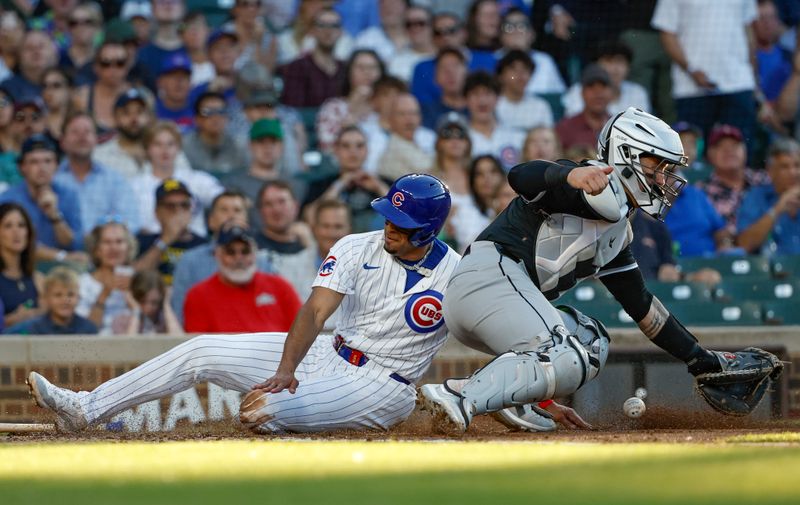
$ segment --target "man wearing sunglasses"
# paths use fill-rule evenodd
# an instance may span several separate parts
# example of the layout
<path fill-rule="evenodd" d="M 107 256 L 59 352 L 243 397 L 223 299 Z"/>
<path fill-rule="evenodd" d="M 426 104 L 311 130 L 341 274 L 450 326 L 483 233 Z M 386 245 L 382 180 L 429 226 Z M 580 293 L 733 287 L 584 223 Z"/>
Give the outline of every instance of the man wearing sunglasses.
<path fill-rule="evenodd" d="M 161 273 L 166 285 L 172 286 L 172 275 L 176 264 L 185 251 L 205 243 L 205 239 L 191 231 L 189 227 L 192 217 L 193 197 L 186 185 L 175 179 L 166 179 L 157 189 L 155 194 L 156 204 L 155 212 L 161 231 L 157 233 L 149 233 L 141 232 L 136 235 L 139 243 L 139 255 L 134 265 L 137 270 L 155 269 Z"/>
<path fill-rule="evenodd" d="M 585 277 L 597 277 L 654 344 L 686 364 L 700 394 L 715 409 L 728 415 L 747 415 L 760 403 L 770 382 L 781 374 L 783 365 L 776 356 L 754 347 L 734 353 L 707 350 L 646 287 L 629 245 L 633 235 L 627 218 L 637 208 L 661 220 L 686 183 L 673 169 L 688 164 L 678 134 L 657 117 L 631 107 L 607 121 L 598 139 L 598 160 L 579 165 L 538 160 L 514 166 L 508 177 L 512 188 L 520 195 L 483 231 L 465 254 L 445 292 L 443 312 L 451 334 L 472 348 L 497 357 L 469 377 L 423 386 L 424 405 L 446 426 L 457 432 L 465 432 L 474 416 L 492 412 L 507 425 L 527 431 L 549 431 L 556 427 L 547 410 L 551 399 L 570 395 L 599 374 L 608 356 L 609 338 L 602 322 L 565 305 L 557 308 L 550 303 Z"/>
<path fill-rule="evenodd" d="M 242 170 L 248 165 L 246 157 L 247 148 L 239 142 L 227 131 L 228 119 L 228 112 L 227 101 L 221 93 L 210 91 L 200 94 L 193 106 L 195 129 L 184 136 L 184 150 L 193 168 L 200 171 L 209 172 L 219 176 Z"/>
<path fill-rule="evenodd" d="M 10 135 L 12 139 L 17 146 L 21 146 L 25 140 L 33 135 L 44 135 L 53 140 L 52 136 L 46 131 L 47 123 L 47 109 L 40 96 L 27 95 L 22 97 L 18 97 L 13 105 L 14 111 L 9 129 Z"/>

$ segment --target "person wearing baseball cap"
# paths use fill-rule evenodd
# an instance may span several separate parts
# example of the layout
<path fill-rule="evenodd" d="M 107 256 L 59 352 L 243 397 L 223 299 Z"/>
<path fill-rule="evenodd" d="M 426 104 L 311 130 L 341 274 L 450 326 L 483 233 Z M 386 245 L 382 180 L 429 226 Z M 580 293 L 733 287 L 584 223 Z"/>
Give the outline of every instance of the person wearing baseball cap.
<path fill-rule="evenodd" d="M 46 133 L 47 124 L 46 120 L 47 116 L 47 110 L 43 100 L 39 95 L 23 95 L 15 100 L 13 106 L 13 120 L 9 125 L 8 129 L 12 139 L 17 146 L 21 146 L 25 139 L 38 134 L 46 134 L 52 141 L 52 137 Z"/>
<path fill-rule="evenodd" d="M 223 94 L 229 103 L 235 99 L 235 89 L 236 73 L 235 64 L 240 52 L 238 35 L 231 28 L 223 27 L 212 32 L 207 39 L 206 46 L 209 60 L 214 67 L 215 77 L 209 82 L 199 85 L 193 91 L 189 101 L 194 102 L 199 95 L 208 91 L 215 91 Z"/>
<path fill-rule="evenodd" d="M 739 207 L 744 194 L 750 187 L 768 183 L 769 179 L 765 172 L 753 170 L 747 167 L 747 148 L 744 141 L 744 137 L 740 129 L 728 124 L 718 124 L 713 127 L 708 136 L 707 158 L 712 168 L 712 173 L 708 181 L 699 184 L 708 196 L 717 212 L 725 219 L 727 231 L 733 236 L 736 232 L 736 211 Z"/>
<path fill-rule="evenodd" d="M 265 119 L 256 120 L 251 127 L 249 137 L 250 166 L 246 172 L 233 173 L 226 177 L 223 182 L 226 187 L 237 189 L 246 195 L 251 202 L 257 202 L 260 189 L 265 182 L 281 179 L 281 161 L 284 149 L 282 127 L 278 119 Z M 262 223 L 259 210 L 255 204 L 249 211 L 249 222 L 258 230 Z"/>
<path fill-rule="evenodd" d="M 258 271 L 256 263 L 257 246 L 251 231 L 234 222 L 225 222 L 217 235 L 214 253 L 218 268 L 217 273 L 188 290 L 184 306 L 185 330 L 191 333 L 274 332 L 288 331 L 301 305 L 301 301 L 290 283 L 279 276 Z"/>
<path fill-rule="evenodd" d="M 236 140 L 227 130 L 229 122 L 228 114 L 229 110 L 225 97 L 219 92 L 207 91 L 199 96 L 194 103 L 193 108 L 196 128 L 184 136 L 183 149 L 189 159 L 193 169 L 220 175 L 243 171 L 248 164 L 246 147 Z"/>
<path fill-rule="evenodd" d="M 155 112 L 158 119 L 172 121 L 180 127 L 182 133 L 186 135 L 194 126 L 194 112 L 190 98 L 192 65 L 190 58 L 184 53 L 174 53 L 162 61 L 157 81 Z"/>
<path fill-rule="evenodd" d="M 113 119 L 117 135 L 110 140 L 99 145 L 94 150 L 93 159 L 99 163 L 114 169 L 130 180 L 144 171 L 146 157 L 143 142 L 143 133 L 153 120 L 152 102 L 151 97 L 146 91 L 138 88 L 130 88 L 118 96 L 114 104 Z"/>
<path fill-rule="evenodd" d="M 204 239 L 190 230 L 189 225 L 192 216 L 193 200 L 193 195 L 184 183 L 176 179 L 166 179 L 155 189 L 155 215 L 160 227 L 160 232 L 152 233 L 141 231 L 136 235 L 141 249 L 135 264 L 136 270 L 155 269 L 160 272 L 166 285 L 171 285 L 174 268 L 181 255 L 187 250 L 204 243 Z"/>
<path fill-rule="evenodd" d="M 594 146 L 602 128 L 610 117 L 607 111 L 612 99 L 613 88 L 610 76 L 599 64 L 593 63 L 584 68 L 581 79 L 581 94 L 583 101 L 583 109 L 578 114 L 564 118 L 556 124 L 556 132 L 565 152 L 574 147 L 587 147 L 593 150 Z"/>
<path fill-rule="evenodd" d="M 67 259 L 85 261 L 85 255 L 79 258 L 73 255 L 68 258 L 69 251 L 81 251 L 83 234 L 78 194 L 72 188 L 54 181 L 54 176 L 57 169 L 57 146 L 47 135 L 35 134 L 25 140 L 22 144 L 18 161 L 18 168 L 23 177 L 22 181 L 11 187 L 0 195 L 0 202 L 15 202 L 24 207 L 31 219 L 38 244 L 37 253 L 49 260 L 63 261 Z"/>
<path fill-rule="evenodd" d="M 149 39 L 151 31 L 151 25 L 153 14 L 150 0 L 126 0 L 122 7 L 120 14 L 120 20 L 128 23 L 131 27 L 134 33 L 134 37 L 140 45 L 145 44 Z"/>
<path fill-rule="evenodd" d="M 703 138 L 703 132 L 699 127 L 686 121 L 678 121 L 671 126 L 679 135 L 684 149 L 684 153 L 687 157 L 688 161 L 688 165 L 684 171 L 684 176 L 690 184 L 697 181 L 705 179 L 710 175 L 711 167 L 705 163 L 699 153 L 700 149 L 700 143 Z"/>

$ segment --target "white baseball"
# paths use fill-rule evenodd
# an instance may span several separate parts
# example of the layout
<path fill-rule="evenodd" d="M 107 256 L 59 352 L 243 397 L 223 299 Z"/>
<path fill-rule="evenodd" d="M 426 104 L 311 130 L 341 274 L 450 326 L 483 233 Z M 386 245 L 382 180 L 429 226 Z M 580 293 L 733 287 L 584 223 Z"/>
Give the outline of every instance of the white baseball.
<path fill-rule="evenodd" d="M 635 390 L 635 394 L 634 396 L 638 398 L 643 400 L 647 398 L 648 393 L 646 389 L 644 387 L 640 387 Z"/>
<path fill-rule="evenodd" d="M 635 397 L 631 397 L 624 402 L 623 407 L 623 411 L 626 416 L 630 418 L 638 418 L 642 416 L 646 411 L 646 407 L 644 401 L 640 398 Z"/>

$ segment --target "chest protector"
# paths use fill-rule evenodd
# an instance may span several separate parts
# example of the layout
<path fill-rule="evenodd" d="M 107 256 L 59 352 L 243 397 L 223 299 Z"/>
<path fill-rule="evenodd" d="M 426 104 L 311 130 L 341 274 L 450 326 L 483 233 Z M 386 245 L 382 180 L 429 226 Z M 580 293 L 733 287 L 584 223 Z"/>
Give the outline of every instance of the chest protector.
<path fill-rule="evenodd" d="M 569 276 L 581 278 L 596 274 L 600 269 L 618 255 L 621 250 L 631 241 L 632 234 L 627 217 L 629 209 L 624 191 L 615 174 L 610 174 L 609 184 L 601 194 L 594 196 L 584 194 L 585 203 L 598 215 L 598 219 L 588 219 L 565 213 L 549 214 L 543 222 L 537 236 L 534 253 L 536 273 L 542 291 L 547 292 L 557 288 L 561 279 Z"/>

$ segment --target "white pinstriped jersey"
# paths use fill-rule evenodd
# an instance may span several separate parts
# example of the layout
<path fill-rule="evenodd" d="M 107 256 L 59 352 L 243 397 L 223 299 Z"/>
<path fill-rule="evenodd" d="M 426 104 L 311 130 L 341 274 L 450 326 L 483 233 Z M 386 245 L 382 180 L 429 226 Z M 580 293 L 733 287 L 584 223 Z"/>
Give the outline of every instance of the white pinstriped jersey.
<path fill-rule="evenodd" d="M 344 338 L 347 345 L 362 352 L 370 359 L 387 369 L 398 373 L 413 383 L 427 370 L 435 354 L 445 341 L 447 332 L 442 315 L 442 298 L 448 281 L 460 258 L 458 254 L 440 241 L 434 241 L 431 251 L 420 266 L 428 270 L 430 275 L 424 276 L 409 271 L 383 249 L 385 232 L 378 231 L 346 236 L 335 244 L 322 264 L 313 285 L 328 288 L 345 295 L 342 302 L 336 333 Z"/>

